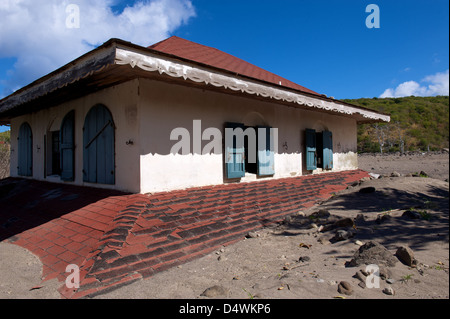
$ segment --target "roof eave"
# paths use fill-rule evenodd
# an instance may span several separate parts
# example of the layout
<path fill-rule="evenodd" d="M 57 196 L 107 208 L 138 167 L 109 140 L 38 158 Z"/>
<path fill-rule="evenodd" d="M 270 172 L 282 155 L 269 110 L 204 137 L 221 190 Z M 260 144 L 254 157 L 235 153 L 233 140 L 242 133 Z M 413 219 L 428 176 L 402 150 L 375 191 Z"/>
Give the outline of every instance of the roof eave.
<path fill-rule="evenodd" d="M 215 87 L 220 87 L 231 90 L 285 102 L 289 102 L 304 107 L 338 114 L 342 113 L 354 117 L 358 123 L 379 122 L 389 122 L 390 118 L 388 114 L 378 112 L 321 95 L 311 94 L 307 92 L 301 92 L 294 89 L 237 74 L 197 62 L 185 59 L 118 39 L 111 39 L 102 45 L 60 68 L 39 79 L 6 97 L 0 101 L 0 123 L 8 123 L 9 119 L 5 117 L 11 110 L 31 101 L 39 99 L 51 93 L 71 85 L 96 73 L 100 73 L 109 66 L 116 65 L 128 65 L 133 68 L 137 67 L 147 72 L 158 72 L 174 78 L 180 78 Z"/>

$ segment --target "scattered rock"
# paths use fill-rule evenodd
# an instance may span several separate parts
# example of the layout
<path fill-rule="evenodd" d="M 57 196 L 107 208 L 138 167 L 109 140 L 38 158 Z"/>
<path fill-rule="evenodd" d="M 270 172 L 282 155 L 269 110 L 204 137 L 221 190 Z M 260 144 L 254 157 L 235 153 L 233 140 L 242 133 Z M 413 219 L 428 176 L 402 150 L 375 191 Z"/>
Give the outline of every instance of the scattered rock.
<path fill-rule="evenodd" d="M 358 214 L 357 215 L 355 219 L 356 224 L 357 223 L 361 223 L 365 222 L 366 216 L 365 218 L 364 214 L 360 214 L 362 213 Z"/>
<path fill-rule="evenodd" d="M 361 184 L 360 183 L 359 181 L 355 181 L 349 186 L 354 187 L 355 187 Z"/>
<path fill-rule="evenodd" d="M 365 187 L 360 189 L 359 192 L 359 193 L 363 193 L 366 194 L 375 192 L 375 187 L 369 186 L 371 187 Z"/>
<path fill-rule="evenodd" d="M 260 236 L 258 233 L 254 232 L 248 232 L 246 236 L 246 238 L 256 238 Z"/>
<path fill-rule="evenodd" d="M 421 219 L 421 214 L 418 212 L 414 210 L 410 210 L 412 209 L 405 211 L 402 215 L 402 217 L 406 217 L 412 219 Z"/>
<path fill-rule="evenodd" d="M 353 292 L 353 290 L 350 284 L 351 283 L 349 283 L 345 281 L 341 281 L 338 286 L 338 292 L 342 294 L 349 295 L 351 295 Z"/>
<path fill-rule="evenodd" d="M 399 172 L 393 171 L 390 176 L 393 177 L 401 177 L 402 176 Z"/>
<path fill-rule="evenodd" d="M 343 218 L 339 219 L 337 218 L 333 218 L 329 217 L 327 221 L 327 225 L 324 226 L 322 230 L 325 232 L 333 229 L 340 228 L 354 228 L 355 226 L 353 219 L 349 218 Z"/>
<path fill-rule="evenodd" d="M 356 272 L 354 276 L 356 278 L 362 282 L 364 282 L 365 284 L 366 280 L 366 275 L 363 274 L 362 270 L 360 270 Z"/>
<path fill-rule="evenodd" d="M 334 225 L 336 228 L 341 227 L 354 227 L 355 225 L 353 219 L 349 218 L 344 218 L 335 222 Z"/>
<path fill-rule="evenodd" d="M 352 230 L 348 230 L 340 229 L 336 231 L 335 235 L 332 239 L 331 241 L 334 242 L 346 240 L 353 237 L 355 234 Z"/>
<path fill-rule="evenodd" d="M 382 280 L 388 280 L 386 279 L 391 278 L 392 274 L 388 267 L 381 266 L 379 269 L 379 275 Z"/>
<path fill-rule="evenodd" d="M 380 224 L 384 222 L 388 221 L 392 219 L 392 216 L 391 215 L 386 213 L 387 214 L 381 214 L 377 216 L 376 223 Z"/>
<path fill-rule="evenodd" d="M 386 278 L 386 282 L 389 284 L 394 284 L 395 282 L 395 280 L 391 278 L 388 278 L 387 280 Z"/>
<path fill-rule="evenodd" d="M 314 218 L 327 218 L 331 216 L 329 215 L 331 215 L 329 211 L 325 209 L 322 209 L 318 211 L 311 214 L 310 216 L 312 216 Z"/>
<path fill-rule="evenodd" d="M 336 282 L 338 281 L 331 280 L 330 279 L 327 283 L 332 286 L 339 284 Z"/>
<path fill-rule="evenodd" d="M 373 173 L 369 173 L 369 176 L 374 179 L 378 179 L 382 177 L 381 176 L 380 174 Z"/>
<path fill-rule="evenodd" d="M 352 267 L 353 267 L 365 264 L 367 265 L 371 264 L 384 265 L 390 267 L 396 266 L 397 259 L 382 245 L 377 242 L 373 241 L 369 241 L 359 248 L 354 255 L 353 259 L 346 265 Z"/>
<path fill-rule="evenodd" d="M 389 286 L 390 287 L 387 287 L 383 289 L 383 293 L 385 293 L 387 295 L 394 295 L 395 293 L 393 288 Z"/>
<path fill-rule="evenodd" d="M 355 243 L 356 245 L 361 246 L 365 244 L 361 241 L 359 240 L 356 240 Z"/>
<path fill-rule="evenodd" d="M 399 246 L 395 254 L 399 260 L 404 264 L 410 267 L 416 267 L 417 265 L 417 261 L 414 257 L 414 253 L 413 252 L 409 247 L 405 246 L 401 246 L 400 248 Z"/>
<path fill-rule="evenodd" d="M 310 257 L 308 256 L 302 256 L 299 258 L 299 262 L 306 262 L 310 261 Z"/>
<path fill-rule="evenodd" d="M 309 227 L 311 229 L 317 229 L 320 227 L 315 223 L 311 223 Z"/>
<path fill-rule="evenodd" d="M 206 289 L 201 295 L 206 297 L 211 298 L 222 296 L 226 296 L 228 294 L 228 290 L 221 286 L 216 286 L 218 285 L 211 287 Z"/>
<path fill-rule="evenodd" d="M 367 277 L 368 276 L 372 273 L 370 271 L 370 273 L 364 269 L 360 269 L 360 271 L 363 275 Z"/>

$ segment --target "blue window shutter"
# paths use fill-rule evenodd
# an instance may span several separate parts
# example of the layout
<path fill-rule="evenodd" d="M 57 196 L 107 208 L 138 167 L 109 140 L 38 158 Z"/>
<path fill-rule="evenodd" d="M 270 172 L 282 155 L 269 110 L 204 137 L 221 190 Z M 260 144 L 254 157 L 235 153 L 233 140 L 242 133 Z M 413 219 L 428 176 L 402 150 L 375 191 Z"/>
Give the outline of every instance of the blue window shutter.
<path fill-rule="evenodd" d="M 229 179 L 245 177 L 245 152 L 244 145 L 237 145 L 236 137 L 233 137 L 233 141 L 227 146 L 225 142 L 225 161 L 226 177 Z M 239 123 L 226 123 L 224 128 L 231 128 L 233 129 L 238 128 L 242 128 L 244 131 L 244 125 Z"/>
<path fill-rule="evenodd" d="M 74 129 L 75 111 L 70 111 L 64 118 L 61 125 L 60 132 L 60 150 L 61 176 L 61 180 L 66 181 L 74 181 Z"/>
<path fill-rule="evenodd" d="M 257 162 L 257 172 L 259 176 L 269 176 L 274 174 L 274 143 L 273 139 L 274 137 L 271 133 L 271 127 L 258 127 L 257 130 L 258 137 L 257 141 L 258 145 Z"/>
<path fill-rule="evenodd" d="M 96 105 L 90 110 L 86 116 L 85 123 L 83 129 L 83 180 L 87 182 L 106 184 L 115 184 L 115 148 L 114 125 L 111 113 L 104 105 Z"/>
<path fill-rule="evenodd" d="M 316 133 L 314 129 L 306 129 L 305 136 L 306 134 L 306 166 L 307 170 L 315 170 L 317 167 L 316 146 Z"/>
<path fill-rule="evenodd" d="M 19 129 L 18 148 L 18 175 L 23 176 L 32 176 L 32 165 L 33 167 L 32 159 L 33 161 L 32 152 L 32 133 L 31 128 L 28 123 L 23 123 Z"/>
<path fill-rule="evenodd" d="M 97 183 L 96 175 L 97 177 L 96 168 L 96 163 L 97 161 L 96 156 L 97 152 L 96 147 L 97 143 L 93 139 L 96 133 L 96 113 L 93 107 L 86 116 L 84 125 L 83 130 L 83 180 L 86 182 Z"/>
<path fill-rule="evenodd" d="M 332 133 L 329 131 L 324 131 L 323 134 L 323 169 L 332 169 L 333 167 L 333 150 Z"/>

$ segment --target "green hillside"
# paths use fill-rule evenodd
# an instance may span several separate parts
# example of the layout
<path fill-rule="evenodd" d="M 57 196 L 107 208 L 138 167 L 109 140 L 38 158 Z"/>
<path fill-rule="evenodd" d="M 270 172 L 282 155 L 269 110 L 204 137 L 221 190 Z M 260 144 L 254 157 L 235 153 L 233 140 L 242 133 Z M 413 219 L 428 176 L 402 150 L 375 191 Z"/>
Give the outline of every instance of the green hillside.
<path fill-rule="evenodd" d="M 0 141 L 2 141 L 6 143 L 10 143 L 10 131 L 6 131 L 4 132 L 0 132 Z"/>
<path fill-rule="evenodd" d="M 4 132 L 0 133 L 0 180 L 9 176 L 10 156 L 10 131 L 6 131 L 8 132 Z"/>
<path fill-rule="evenodd" d="M 342 100 L 350 103 L 378 111 L 391 114 L 391 123 L 364 124 L 358 126 L 358 152 L 386 152 L 409 151 L 434 151 L 449 147 L 449 96 L 423 97 L 417 97 L 412 96 L 400 98 L 372 98 L 350 99 Z"/>

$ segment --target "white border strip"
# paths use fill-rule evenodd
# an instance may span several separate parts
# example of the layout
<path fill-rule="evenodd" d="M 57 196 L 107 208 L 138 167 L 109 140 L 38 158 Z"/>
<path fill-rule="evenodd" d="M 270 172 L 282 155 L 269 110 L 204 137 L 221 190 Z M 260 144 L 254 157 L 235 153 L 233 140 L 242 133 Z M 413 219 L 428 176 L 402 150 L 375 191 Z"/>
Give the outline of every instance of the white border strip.
<path fill-rule="evenodd" d="M 235 91 L 239 91 L 254 95 L 271 98 L 306 106 L 349 115 L 360 114 L 365 118 L 375 120 L 390 121 L 390 116 L 377 113 L 333 102 L 317 99 L 299 94 L 249 81 L 236 78 L 213 72 L 197 67 L 193 67 L 153 56 L 138 53 L 123 49 L 117 48 L 116 53 L 115 64 L 122 65 L 129 65 L 133 68 L 136 67 L 149 72 L 157 72 L 177 78 L 181 78 L 199 83 L 203 83 L 212 85 L 216 87 L 221 87 Z"/>

